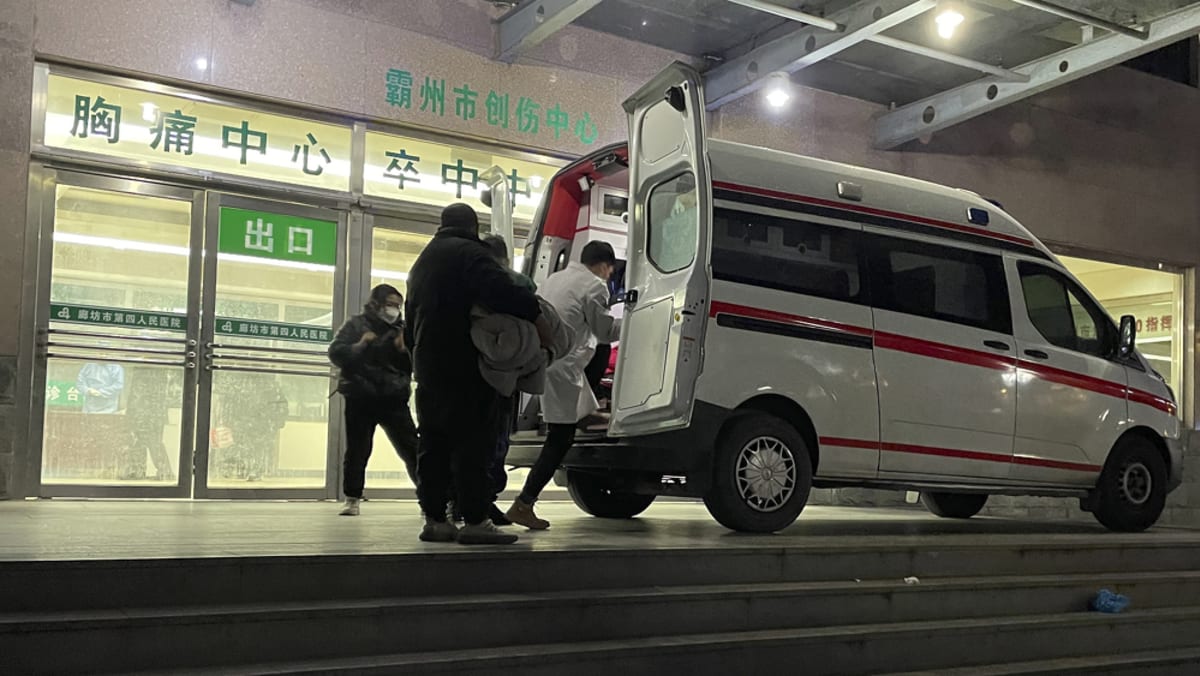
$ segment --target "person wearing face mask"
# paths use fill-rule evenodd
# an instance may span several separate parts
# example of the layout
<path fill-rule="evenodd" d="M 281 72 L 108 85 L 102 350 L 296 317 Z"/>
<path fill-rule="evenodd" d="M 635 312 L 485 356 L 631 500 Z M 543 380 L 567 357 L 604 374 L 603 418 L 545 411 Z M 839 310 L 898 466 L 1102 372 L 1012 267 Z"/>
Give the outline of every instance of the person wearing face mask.
<path fill-rule="evenodd" d="M 340 369 L 338 392 L 343 395 L 346 438 L 343 478 L 344 505 L 340 515 L 358 516 L 364 489 L 366 468 L 373 449 L 376 426 L 383 428 L 398 455 L 406 465 L 409 477 L 415 482 L 417 478 L 418 433 L 408 408 L 412 378 L 412 360 L 404 340 L 401 310 L 404 300 L 399 291 L 390 285 L 382 284 L 374 288 L 362 314 L 352 317 L 342 326 L 329 349 L 330 361 Z"/>

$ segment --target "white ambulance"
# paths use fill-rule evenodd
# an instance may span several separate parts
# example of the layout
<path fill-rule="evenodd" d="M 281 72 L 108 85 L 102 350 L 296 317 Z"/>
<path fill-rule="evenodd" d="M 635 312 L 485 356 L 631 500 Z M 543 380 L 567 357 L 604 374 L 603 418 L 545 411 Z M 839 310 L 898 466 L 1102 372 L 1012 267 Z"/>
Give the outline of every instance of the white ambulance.
<path fill-rule="evenodd" d="M 1115 323 L 1049 250 L 1002 209 L 975 194 L 889 174 L 706 138 L 700 76 L 676 63 L 624 103 L 630 119 L 631 145 L 608 147 L 565 168 L 550 182 L 527 245 L 525 271 L 539 281 L 560 268 L 590 239 L 608 239 L 627 257 L 623 319 L 607 434 L 581 438 L 563 464 L 569 489 L 578 506 L 599 517 L 632 518 L 662 494 L 701 497 L 716 520 L 735 531 L 768 532 L 784 529 L 800 515 L 812 487 L 867 487 L 919 491 L 930 512 L 963 519 L 980 512 L 990 494 L 1075 497 L 1109 529 L 1138 532 L 1156 523 L 1168 493 L 1181 483 L 1183 446 L 1174 393 L 1134 348 L 1134 318 Z M 509 462 L 528 466 L 537 455 L 536 430 L 516 434 Z"/>

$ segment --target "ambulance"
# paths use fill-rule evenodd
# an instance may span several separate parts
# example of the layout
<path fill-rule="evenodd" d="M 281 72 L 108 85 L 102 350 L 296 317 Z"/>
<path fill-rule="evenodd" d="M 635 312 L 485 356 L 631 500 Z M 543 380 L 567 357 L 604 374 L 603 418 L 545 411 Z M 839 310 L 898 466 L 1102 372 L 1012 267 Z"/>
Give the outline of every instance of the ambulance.
<path fill-rule="evenodd" d="M 689 67 L 674 63 L 625 102 L 630 124 L 630 143 L 604 148 L 562 169 L 549 183 L 525 248 L 525 272 L 539 282 L 569 263 L 592 238 L 611 241 L 625 262 L 621 331 L 606 432 L 581 436 L 560 471 L 576 504 L 595 517 L 632 518 L 661 494 L 701 498 L 716 521 L 736 531 L 775 532 L 795 522 L 814 487 L 861 487 L 919 492 L 924 506 L 940 517 L 967 518 L 978 513 L 992 494 L 1070 497 L 1112 531 L 1144 531 L 1160 517 L 1168 493 L 1181 483 L 1183 447 L 1175 395 L 1135 347 L 1135 320 L 1127 316 L 1116 322 L 1041 242 L 997 205 L 975 194 L 913 179 L 706 137 L 701 77 Z M 515 433 L 509 463 L 531 465 L 541 444 L 535 420 Z"/>

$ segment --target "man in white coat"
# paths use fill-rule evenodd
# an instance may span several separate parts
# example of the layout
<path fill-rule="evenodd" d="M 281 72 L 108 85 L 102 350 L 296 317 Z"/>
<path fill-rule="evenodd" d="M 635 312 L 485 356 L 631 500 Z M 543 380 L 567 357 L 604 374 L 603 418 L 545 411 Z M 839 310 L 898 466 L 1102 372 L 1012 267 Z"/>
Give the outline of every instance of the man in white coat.
<path fill-rule="evenodd" d="M 546 375 L 546 388 L 541 400 L 542 414 L 548 428 L 548 435 L 538 459 L 530 471 L 522 492 L 506 515 L 511 522 L 537 530 L 547 529 L 550 524 L 535 514 L 534 505 L 541 492 L 550 481 L 573 444 L 578 422 L 599 408 L 594 395 L 586 382 L 585 369 L 593 355 L 597 343 L 611 343 L 619 338 L 620 320 L 609 315 L 607 282 L 617 265 L 614 250 L 607 242 L 591 241 L 581 251 L 581 262 L 572 262 L 564 269 L 550 276 L 539 289 L 541 297 L 551 304 L 573 334 L 572 351 L 549 366 Z"/>

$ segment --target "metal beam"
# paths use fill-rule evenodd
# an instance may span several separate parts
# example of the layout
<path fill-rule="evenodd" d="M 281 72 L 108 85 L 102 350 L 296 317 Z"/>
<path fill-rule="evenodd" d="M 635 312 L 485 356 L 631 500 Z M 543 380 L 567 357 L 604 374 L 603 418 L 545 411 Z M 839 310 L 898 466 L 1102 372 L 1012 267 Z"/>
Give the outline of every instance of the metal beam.
<path fill-rule="evenodd" d="M 727 0 L 727 2 L 787 19 L 832 31 L 841 31 L 843 27 L 833 21 L 797 10 L 781 6 L 761 0 Z"/>
<path fill-rule="evenodd" d="M 1018 82 L 1028 82 L 1029 76 L 1014 71 L 957 55 L 944 51 L 882 35 L 869 38 L 871 42 L 903 51 L 967 68 L 992 75 L 1005 81 Z"/>
<path fill-rule="evenodd" d="M 814 64 L 898 25 L 935 7 L 938 0 L 863 0 L 831 15 L 827 19 L 843 27 L 842 32 L 830 32 L 814 26 L 805 27 L 789 35 L 779 38 L 709 71 L 705 75 L 706 107 L 713 109 L 739 98 L 761 87 L 769 75 L 778 72 L 793 73 Z"/>
<path fill-rule="evenodd" d="M 1147 31 L 1134 28 L 1107 20 L 1073 9 L 1042 0 L 1011 0 L 1016 4 L 1039 10 L 1057 16 L 1112 32 L 1139 39 L 1148 39 Z"/>
<path fill-rule="evenodd" d="M 539 44 L 556 32 L 599 4 L 602 0 L 530 0 L 499 18 L 497 30 L 497 60 L 511 63 L 523 52 Z"/>
<path fill-rule="evenodd" d="M 1007 81 L 1027 82 L 1029 77 L 1017 74 L 1010 70 L 926 46 L 883 35 L 867 37 L 868 41 L 895 49 L 956 65 L 999 77 Z M 760 0 L 726 0 L 728 2 L 828 30 L 840 32 L 845 28 L 835 22 Z"/>
<path fill-rule="evenodd" d="M 1018 73 L 1030 77 L 1028 83 L 1008 83 L 992 76 L 908 105 L 886 114 L 876 124 L 876 147 L 889 149 L 1067 83 L 1084 77 L 1200 33 L 1200 1 L 1185 8 L 1150 22 L 1146 25 L 1148 36 L 1145 40 L 1115 33 L 1039 59 L 1014 69 Z"/>
<path fill-rule="evenodd" d="M 1028 78 L 1006 69 L 933 48 L 883 35 L 876 35 L 868 38 L 869 41 L 895 49 L 994 75 L 1008 81 L 1025 82 Z M 728 2 L 817 27 L 839 32 L 845 28 L 834 22 L 760 0 L 726 0 Z"/>

